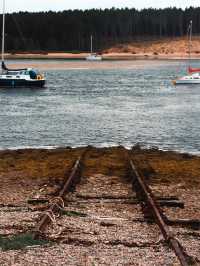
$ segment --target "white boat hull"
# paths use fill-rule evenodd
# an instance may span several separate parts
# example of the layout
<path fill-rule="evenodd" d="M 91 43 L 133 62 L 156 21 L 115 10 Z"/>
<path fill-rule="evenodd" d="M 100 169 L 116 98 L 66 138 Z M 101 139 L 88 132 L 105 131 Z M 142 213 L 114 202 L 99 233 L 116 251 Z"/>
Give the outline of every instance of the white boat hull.
<path fill-rule="evenodd" d="M 90 55 L 86 57 L 86 60 L 89 61 L 101 61 L 102 59 L 102 57 L 98 55 Z"/>
<path fill-rule="evenodd" d="M 189 63 L 188 70 L 188 72 L 189 74 L 179 78 L 173 81 L 173 84 L 176 85 L 191 85 L 200 84 L 200 68 L 192 68 Z M 188 27 L 188 31 L 189 47 L 189 61 L 191 58 L 191 50 L 192 30 L 192 20 L 191 20 Z"/>
<path fill-rule="evenodd" d="M 175 80 L 174 84 L 175 82 L 175 85 L 180 85 L 195 84 L 200 84 L 200 80 Z"/>
<path fill-rule="evenodd" d="M 196 74 L 193 74 L 186 76 L 180 78 L 174 81 L 174 84 L 177 85 L 198 84 L 200 84 L 200 74 L 198 73 L 194 73 Z"/>

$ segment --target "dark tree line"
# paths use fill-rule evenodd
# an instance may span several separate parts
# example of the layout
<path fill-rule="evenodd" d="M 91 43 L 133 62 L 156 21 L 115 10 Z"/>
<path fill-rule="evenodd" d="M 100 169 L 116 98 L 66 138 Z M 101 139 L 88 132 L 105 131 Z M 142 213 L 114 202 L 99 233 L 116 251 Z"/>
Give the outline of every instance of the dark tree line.
<path fill-rule="evenodd" d="M 6 15 L 6 51 L 13 51 L 26 50 L 31 51 L 37 50 L 50 51 L 86 51 L 90 49 L 90 35 L 94 35 L 94 46 L 97 51 L 108 47 L 114 44 L 130 41 L 143 38 L 157 38 L 182 36 L 186 34 L 188 22 L 193 19 L 193 30 L 194 34 L 200 34 L 200 8 L 195 8 L 191 7 L 184 10 L 175 8 L 157 9 L 150 8 L 139 11 L 135 9 L 111 9 L 99 10 L 95 9 L 82 11 L 80 10 L 57 12 L 42 12 L 34 13 L 22 12 Z"/>

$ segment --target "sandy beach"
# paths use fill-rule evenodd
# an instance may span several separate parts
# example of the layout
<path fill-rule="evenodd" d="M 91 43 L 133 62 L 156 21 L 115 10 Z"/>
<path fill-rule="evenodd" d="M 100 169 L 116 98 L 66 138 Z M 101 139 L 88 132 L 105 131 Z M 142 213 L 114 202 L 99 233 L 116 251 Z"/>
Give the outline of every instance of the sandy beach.
<path fill-rule="evenodd" d="M 101 51 L 101 53 L 103 60 L 125 60 L 148 59 L 167 59 L 171 60 L 182 59 L 188 59 L 188 42 L 186 37 L 182 38 L 164 38 L 155 40 L 139 41 L 133 41 L 128 43 L 118 44 L 105 50 Z M 33 53 L 29 52 L 21 52 L 6 53 L 5 55 L 6 59 L 57 59 L 80 60 L 84 60 L 90 54 L 87 52 L 76 53 L 64 52 L 66 51 L 58 52 L 40 52 L 42 51 Z M 191 59 L 200 59 L 200 36 L 195 36 L 192 41 L 191 46 Z"/>
<path fill-rule="evenodd" d="M 105 60 L 148 60 L 146 59 L 153 60 L 177 60 L 181 59 L 184 60 L 188 59 L 188 54 L 186 53 L 175 53 L 167 54 L 163 53 L 163 54 L 148 53 L 139 53 L 135 54 L 128 52 L 112 52 L 108 53 L 102 54 L 102 59 Z M 45 54 L 39 53 L 24 53 L 8 54 L 10 53 L 5 54 L 5 58 L 8 59 L 56 59 L 77 60 L 86 60 L 86 56 L 90 55 L 87 53 L 78 53 L 78 54 L 59 52 L 61 53 L 49 53 Z M 200 54 L 196 54 L 195 53 L 191 54 L 191 59 L 200 59 Z"/>

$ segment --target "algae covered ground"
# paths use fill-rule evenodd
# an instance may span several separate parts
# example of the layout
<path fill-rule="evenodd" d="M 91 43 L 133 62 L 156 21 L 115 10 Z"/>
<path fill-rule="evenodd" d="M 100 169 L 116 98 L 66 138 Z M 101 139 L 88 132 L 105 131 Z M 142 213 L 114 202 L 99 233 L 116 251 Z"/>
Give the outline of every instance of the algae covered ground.
<path fill-rule="evenodd" d="M 156 224 L 147 224 L 141 208 L 138 202 L 130 174 L 129 166 L 126 155 L 128 154 L 147 181 L 156 197 L 161 198 L 175 198 L 180 203 L 184 204 L 184 208 L 176 207 L 163 207 L 163 212 L 170 220 L 185 219 L 200 220 L 199 194 L 200 184 L 200 157 L 191 155 L 155 149 L 145 149 L 135 146 L 130 150 L 126 150 L 122 147 L 102 148 L 88 147 L 83 160 L 83 167 L 80 179 L 66 195 L 64 199 L 64 206 L 59 216 L 55 216 L 55 220 L 48 227 L 44 233 L 43 238 L 36 241 L 31 237 L 43 211 L 47 210 L 49 205 L 57 195 L 75 162 L 85 150 L 85 148 L 72 148 L 68 147 L 48 150 L 43 149 L 5 150 L 0 152 L 0 179 L 1 183 L 0 198 L 0 265 L 73 265 L 137 265 L 150 266 L 179 265 L 174 254 L 163 239 Z M 176 225 L 170 226 L 171 230 L 185 248 L 187 253 L 198 262 L 200 261 L 199 229 Z"/>
<path fill-rule="evenodd" d="M 17 183 L 23 181 L 40 181 L 59 182 L 70 170 L 74 163 L 83 152 L 84 148 L 61 148 L 52 150 L 38 149 L 28 149 L 12 151 L 6 150 L 0 152 L 0 176 L 2 184 L 10 179 Z M 156 149 L 142 149 L 136 146 L 128 152 L 133 160 L 143 168 L 151 168 L 146 170 L 152 172 L 151 174 L 152 182 L 161 184 L 172 183 L 176 184 L 181 183 L 191 187 L 200 187 L 200 157 L 187 154 L 182 154 L 169 151 L 163 151 Z M 85 159 L 84 174 L 110 174 L 123 176 L 126 172 L 126 163 L 124 153 L 122 147 L 104 148 L 98 148 L 90 147 L 90 154 Z"/>

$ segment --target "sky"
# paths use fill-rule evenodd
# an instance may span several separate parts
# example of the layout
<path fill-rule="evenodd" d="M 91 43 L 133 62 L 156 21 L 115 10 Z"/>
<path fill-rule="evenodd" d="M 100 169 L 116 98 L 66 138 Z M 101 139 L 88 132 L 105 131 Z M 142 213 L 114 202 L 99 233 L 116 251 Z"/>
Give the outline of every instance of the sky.
<path fill-rule="evenodd" d="M 6 0 L 6 12 L 31 11 L 33 12 L 38 11 L 46 11 L 50 10 L 55 11 L 60 11 L 70 9 L 83 9 L 100 8 L 105 9 L 103 8 L 120 7 L 126 7 L 139 9 L 151 7 L 158 8 L 170 7 L 174 6 L 178 7 L 183 8 L 191 6 L 197 7 L 195 6 L 200 6 L 200 0 Z M 0 0 L 2 7 L 3 0 Z"/>

